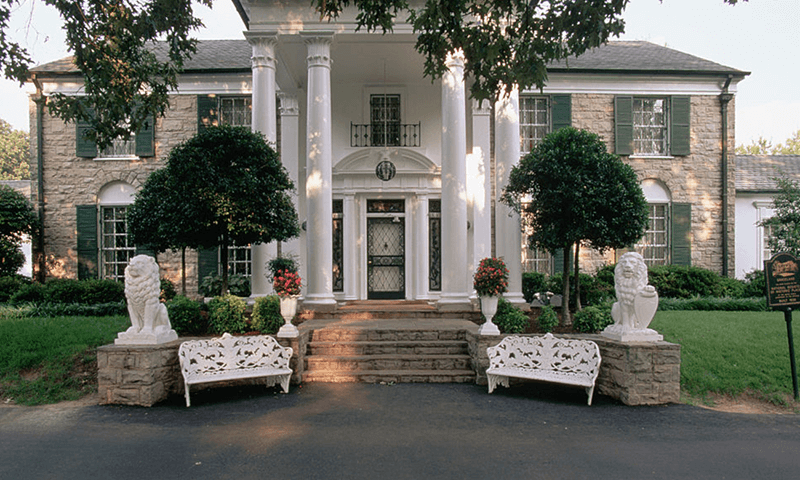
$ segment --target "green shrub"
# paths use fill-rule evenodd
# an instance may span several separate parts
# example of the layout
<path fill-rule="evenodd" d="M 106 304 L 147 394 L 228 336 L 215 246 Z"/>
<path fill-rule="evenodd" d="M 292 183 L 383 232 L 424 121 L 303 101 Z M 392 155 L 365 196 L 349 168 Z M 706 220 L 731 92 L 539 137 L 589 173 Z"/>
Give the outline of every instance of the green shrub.
<path fill-rule="evenodd" d="M 45 301 L 52 303 L 77 304 L 82 304 L 86 290 L 84 283 L 73 279 L 52 279 L 45 282 Z"/>
<path fill-rule="evenodd" d="M 766 297 L 766 278 L 763 270 L 753 270 L 745 275 L 743 297 Z"/>
<path fill-rule="evenodd" d="M 526 272 L 522 274 L 522 292 L 526 302 L 531 303 L 533 300 L 536 293 L 546 292 L 547 288 L 547 280 L 545 274 L 538 272 Z"/>
<path fill-rule="evenodd" d="M 598 306 L 589 306 L 584 308 L 580 311 L 576 312 L 573 317 L 573 328 L 579 332 L 588 333 L 592 333 L 600 331 L 604 329 L 608 326 L 614 323 L 611 317 L 611 301 Z"/>
<path fill-rule="evenodd" d="M 745 289 L 745 285 L 743 281 L 733 278 L 720 276 L 715 291 L 716 296 L 732 298 L 740 298 L 744 297 Z"/>
<path fill-rule="evenodd" d="M 652 266 L 649 270 L 649 284 L 655 287 L 660 297 L 683 298 L 717 296 L 721 293 L 720 282 L 720 276 L 712 271 L 696 267 L 677 265 Z"/>
<path fill-rule="evenodd" d="M 21 288 L 25 285 L 30 284 L 30 280 L 20 275 L 11 275 L 0 277 L 0 303 L 7 303 L 13 295 Z"/>
<path fill-rule="evenodd" d="M 207 326 L 201 314 L 201 308 L 200 303 L 192 300 L 184 296 L 175 296 L 173 299 L 166 303 L 169 319 L 172 327 L 180 336 L 202 334 L 207 330 Z"/>
<path fill-rule="evenodd" d="M 40 283 L 30 283 L 21 287 L 13 294 L 9 300 L 9 303 L 16 305 L 24 303 L 38 303 L 44 301 L 45 295 L 45 286 Z"/>
<path fill-rule="evenodd" d="M 768 311 L 765 297 L 741 298 L 698 297 L 690 299 L 662 298 L 659 299 L 659 310 L 664 311 L 674 310 L 723 311 Z"/>
<path fill-rule="evenodd" d="M 247 324 L 245 318 L 246 303 L 243 299 L 237 296 L 229 294 L 229 295 L 214 297 L 209 303 L 209 323 L 212 331 L 219 334 L 226 333 L 245 333 L 247 330 Z"/>
<path fill-rule="evenodd" d="M 251 288 L 249 279 L 245 276 L 236 274 L 237 275 L 229 275 L 228 282 L 228 292 L 232 295 L 243 297 L 248 297 L 251 293 Z M 204 277 L 199 286 L 200 293 L 205 297 L 213 297 L 219 295 L 222 285 L 222 277 L 217 274 Z"/>
<path fill-rule="evenodd" d="M 581 273 L 579 276 L 581 284 L 580 288 L 581 302 L 582 306 L 591 305 L 597 305 L 609 299 L 614 297 L 613 281 L 611 286 L 603 282 L 599 281 L 594 277 L 590 275 Z M 549 277 L 547 284 L 547 290 L 556 294 L 562 294 L 563 273 L 558 273 Z M 574 277 L 571 277 L 570 286 L 570 304 L 573 308 L 576 305 L 575 300 L 575 286 Z"/>
<path fill-rule="evenodd" d="M 174 299 L 177 294 L 174 284 L 170 280 L 161 278 L 160 283 L 160 301 L 167 302 Z"/>
<path fill-rule="evenodd" d="M 539 329 L 543 332 L 547 333 L 552 331 L 559 323 L 558 317 L 554 309 L 550 305 L 546 305 L 541 308 L 541 312 L 538 318 Z"/>
<path fill-rule="evenodd" d="M 278 271 L 285 270 L 283 271 L 297 272 L 298 268 L 296 259 L 290 256 L 280 256 L 274 258 L 268 262 L 268 266 L 270 273 L 270 281 L 274 278 Z"/>
<path fill-rule="evenodd" d="M 616 266 L 617 265 L 613 264 L 602 266 L 595 274 L 595 278 L 598 283 L 609 290 L 612 294 L 611 297 L 614 297 L 613 293 L 615 288 L 615 276 L 614 271 Z"/>
<path fill-rule="evenodd" d="M 276 333 L 285 322 L 280 312 L 280 300 L 278 296 L 274 295 L 256 298 L 251 318 L 251 325 L 252 329 L 268 334 Z"/>
<path fill-rule="evenodd" d="M 497 312 L 492 319 L 492 323 L 496 325 L 502 333 L 523 333 L 527 328 L 529 324 L 529 317 L 523 312 L 512 304 L 501 297 L 498 300 Z M 485 316 L 481 318 L 485 321 Z"/>
<path fill-rule="evenodd" d="M 83 282 L 84 294 L 81 303 L 89 305 L 96 304 L 108 303 L 125 301 L 124 282 L 105 279 L 103 280 L 90 280 Z"/>

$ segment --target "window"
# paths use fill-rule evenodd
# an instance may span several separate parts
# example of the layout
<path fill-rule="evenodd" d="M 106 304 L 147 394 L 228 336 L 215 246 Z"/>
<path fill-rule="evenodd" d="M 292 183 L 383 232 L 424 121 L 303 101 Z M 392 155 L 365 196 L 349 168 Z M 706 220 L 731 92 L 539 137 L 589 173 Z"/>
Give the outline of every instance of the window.
<path fill-rule="evenodd" d="M 252 252 L 251 245 L 231 245 L 228 249 L 228 267 L 229 275 L 241 275 L 251 279 L 252 273 L 251 267 L 252 263 Z"/>
<path fill-rule="evenodd" d="M 118 138 L 113 141 L 111 145 L 100 151 L 98 157 L 103 158 L 123 158 L 136 157 L 136 144 L 135 135 L 131 135 L 130 139 L 126 140 Z"/>
<path fill-rule="evenodd" d="M 401 110 L 400 95 L 395 94 L 391 95 L 381 94 L 383 95 L 370 95 L 371 146 L 400 146 Z"/>
<path fill-rule="evenodd" d="M 644 236 L 635 246 L 635 251 L 639 253 L 643 256 L 645 262 L 648 266 L 669 264 L 669 233 L 668 229 L 669 221 L 668 216 L 669 208 L 669 204 L 648 204 L 648 225 Z"/>
<path fill-rule="evenodd" d="M 101 151 L 98 151 L 97 145 L 86 137 L 86 133 L 91 127 L 90 123 L 81 121 L 76 122 L 76 156 L 86 158 L 109 159 L 123 159 L 141 157 L 155 157 L 155 134 L 154 130 L 155 122 L 151 116 L 138 131 L 131 135 L 129 140 L 117 139 L 109 146 Z"/>
<path fill-rule="evenodd" d="M 665 156 L 669 154 L 668 141 L 668 102 L 666 98 L 639 98 L 633 97 L 633 121 L 634 155 L 649 156 Z"/>
<path fill-rule="evenodd" d="M 550 131 L 550 125 L 548 99 L 547 97 L 540 97 L 528 96 L 522 95 L 519 100 L 520 140 L 520 152 L 522 156 L 527 155 Z"/>
<path fill-rule="evenodd" d="M 251 126 L 252 120 L 252 99 L 248 96 L 242 96 L 238 97 L 218 97 L 218 101 L 219 123 L 223 125 L 242 126 Z"/>
<path fill-rule="evenodd" d="M 429 289 L 432 291 L 441 291 L 442 285 L 442 280 L 441 253 L 442 248 L 441 241 L 441 199 L 429 199 Z"/>
<path fill-rule="evenodd" d="M 554 272 L 553 265 L 553 255 L 543 249 L 529 247 L 529 237 L 533 232 L 531 227 L 524 225 L 523 228 L 521 250 L 521 254 L 522 268 L 523 272 L 537 272 L 549 275 Z M 523 204 L 523 211 L 527 210 L 527 204 Z"/>
<path fill-rule="evenodd" d="M 333 212 L 332 222 L 333 234 L 332 238 L 333 242 L 333 266 L 332 271 L 333 275 L 332 282 L 334 292 L 344 292 L 344 277 L 343 273 L 344 255 L 344 239 L 343 222 L 344 218 L 343 211 L 343 200 L 334 198 L 332 206 Z"/>
<path fill-rule="evenodd" d="M 100 230 L 101 278 L 124 281 L 124 273 L 129 261 L 135 254 L 135 247 L 128 241 L 127 215 L 127 206 L 101 206 L 101 213 Z"/>

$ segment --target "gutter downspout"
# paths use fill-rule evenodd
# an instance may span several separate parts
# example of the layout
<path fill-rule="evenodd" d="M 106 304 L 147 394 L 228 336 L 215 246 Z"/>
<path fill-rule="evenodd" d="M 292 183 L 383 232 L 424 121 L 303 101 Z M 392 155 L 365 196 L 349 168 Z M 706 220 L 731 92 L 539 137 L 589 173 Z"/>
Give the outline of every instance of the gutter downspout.
<path fill-rule="evenodd" d="M 44 164 L 42 146 L 43 148 L 43 113 L 46 100 L 40 83 L 34 74 L 31 79 L 36 88 L 36 96 L 34 100 L 36 107 L 36 145 L 37 177 L 37 205 L 39 225 L 36 241 L 36 263 L 38 266 L 35 277 L 38 282 L 44 283 L 46 276 L 46 262 L 44 237 L 45 229 L 45 222 L 44 177 L 43 172 Z"/>
<path fill-rule="evenodd" d="M 729 231 L 728 227 L 729 223 L 728 214 L 729 204 L 728 191 L 729 187 L 728 176 L 728 104 L 733 98 L 733 94 L 727 91 L 732 79 L 732 75 L 728 75 L 719 98 L 721 109 L 722 147 L 721 169 L 722 183 L 722 196 L 721 194 L 722 207 L 722 277 L 729 277 Z"/>

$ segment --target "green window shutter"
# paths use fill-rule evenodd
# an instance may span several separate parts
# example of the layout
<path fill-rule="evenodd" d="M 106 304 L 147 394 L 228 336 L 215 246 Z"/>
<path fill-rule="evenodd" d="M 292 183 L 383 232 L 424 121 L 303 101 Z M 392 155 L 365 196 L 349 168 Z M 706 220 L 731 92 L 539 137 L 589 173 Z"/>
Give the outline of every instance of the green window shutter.
<path fill-rule="evenodd" d="M 94 279 L 98 278 L 98 243 L 97 206 L 93 204 L 91 205 L 77 205 L 76 210 L 78 273 L 78 279 L 82 280 L 87 279 Z"/>
<path fill-rule="evenodd" d="M 76 156 L 88 158 L 93 158 L 97 156 L 98 152 L 96 144 L 92 141 L 86 138 L 85 134 L 91 127 L 88 122 L 78 121 L 76 125 Z"/>
<path fill-rule="evenodd" d="M 210 126 L 214 126 L 218 125 L 218 105 L 216 96 L 204 95 L 197 96 L 198 127 L 198 131 Z"/>
<path fill-rule="evenodd" d="M 691 203 L 673 203 L 671 207 L 671 263 L 675 265 L 691 265 Z"/>
<path fill-rule="evenodd" d="M 551 95 L 552 115 L 552 131 L 556 131 L 561 128 L 571 126 L 571 95 L 568 94 L 564 95 Z"/>
<path fill-rule="evenodd" d="M 211 248 L 205 249 L 200 247 L 197 251 L 198 259 L 197 272 L 198 270 L 198 282 L 202 282 L 203 278 L 218 273 L 218 248 Z"/>
<path fill-rule="evenodd" d="M 138 157 L 155 157 L 155 119 L 152 115 L 147 118 L 145 125 L 136 132 L 135 141 L 136 143 L 135 147 L 136 151 L 135 152 Z"/>
<path fill-rule="evenodd" d="M 615 96 L 615 153 L 619 155 L 629 155 L 633 154 L 633 96 Z"/>
<path fill-rule="evenodd" d="M 673 96 L 671 99 L 670 151 L 671 155 L 683 156 L 691 154 L 690 147 L 690 134 L 691 100 L 689 96 Z"/>
<path fill-rule="evenodd" d="M 141 254 L 147 255 L 153 257 L 157 259 L 157 255 L 156 251 L 148 246 L 141 246 L 137 245 L 133 248 L 135 248 L 134 255 L 143 255 Z"/>
<path fill-rule="evenodd" d="M 554 253 L 553 252 L 552 257 L 553 273 L 555 274 L 559 273 L 563 273 L 564 249 L 559 249 Z"/>

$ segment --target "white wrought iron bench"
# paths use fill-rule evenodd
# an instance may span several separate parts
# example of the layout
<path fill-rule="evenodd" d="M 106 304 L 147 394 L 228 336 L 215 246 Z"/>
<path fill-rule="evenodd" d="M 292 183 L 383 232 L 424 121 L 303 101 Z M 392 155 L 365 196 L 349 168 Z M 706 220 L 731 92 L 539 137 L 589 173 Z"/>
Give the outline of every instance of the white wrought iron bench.
<path fill-rule="evenodd" d="M 179 360 L 184 381 L 186 405 L 190 407 L 190 385 L 202 383 L 248 378 L 266 377 L 268 387 L 280 382 L 284 392 L 288 393 L 292 370 L 288 366 L 294 350 L 290 347 L 283 347 L 271 336 L 239 336 L 235 337 L 225 332 L 222 337 L 207 339 L 186 341 L 181 344 L 179 350 Z"/>
<path fill-rule="evenodd" d="M 549 333 L 543 336 L 507 336 L 496 346 L 487 348 L 490 367 L 486 370 L 489 394 L 499 385 L 509 387 L 509 378 L 512 377 L 579 386 L 584 387 L 588 395 L 588 405 L 591 405 L 595 384 L 601 361 L 600 352 L 596 343 L 587 340 L 558 338 Z"/>

